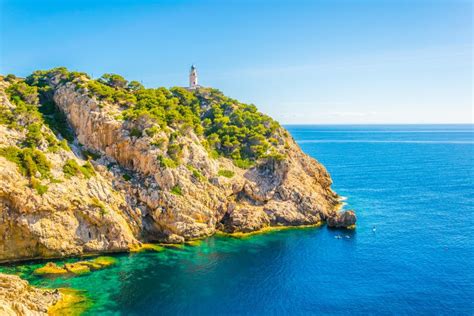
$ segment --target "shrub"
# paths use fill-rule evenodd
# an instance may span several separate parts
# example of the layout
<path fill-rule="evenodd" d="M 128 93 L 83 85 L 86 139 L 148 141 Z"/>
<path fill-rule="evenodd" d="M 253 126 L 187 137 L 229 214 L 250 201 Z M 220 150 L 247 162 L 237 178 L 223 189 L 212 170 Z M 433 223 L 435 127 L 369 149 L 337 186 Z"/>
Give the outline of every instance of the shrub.
<path fill-rule="evenodd" d="M 91 159 L 96 160 L 100 158 L 101 158 L 101 154 L 93 152 L 89 150 L 83 150 L 82 153 L 87 159 Z"/>
<path fill-rule="evenodd" d="M 38 110 L 43 114 L 44 122 L 48 127 L 56 133 L 61 135 L 65 139 L 70 142 L 74 142 L 74 134 L 67 121 L 67 119 L 63 112 L 59 110 L 59 109 L 52 101 L 43 103 Z"/>
<path fill-rule="evenodd" d="M 150 142 L 151 145 L 161 148 L 164 144 L 165 143 L 165 139 L 161 138 L 157 139 L 156 139 Z"/>
<path fill-rule="evenodd" d="M 107 73 L 101 76 L 98 81 L 112 87 L 119 88 L 126 88 L 127 86 L 128 81 L 126 80 L 121 76 L 120 75 Z"/>
<path fill-rule="evenodd" d="M 131 180 L 132 177 L 131 176 L 127 174 L 123 174 L 123 176 L 122 176 L 125 181 L 127 181 Z"/>
<path fill-rule="evenodd" d="M 32 105 L 37 105 L 39 102 L 38 90 L 37 87 L 29 85 L 23 81 L 19 81 L 11 85 L 5 90 L 15 104 L 22 102 Z"/>
<path fill-rule="evenodd" d="M 159 127 L 155 125 L 156 126 L 153 126 L 149 128 L 145 129 L 145 133 L 150 137 L 152 137 L 159 132 Z"/>
<path fill-rule="evenodd" d="M 91 200 L 93 206 L 99 208 L 101 215 L 103 216 L 108 213 L 108 212 L 105 205 L 96 197 L 93 197 Z"/>
<path fill-rule="evenodd" d="M 63 172 L 66 178 L 70 178 L 77 175 L 81 174 L 87 179 L 88 179 L 95 175 L 95 171 L 91 163 L 88 161 L 82 166 L 79 165 L 76 160 L 72 159 L 68 159 L 63 167 Z"/>
<path fill-rule="evenodd" d="M 132 128 L 130 132 L 130 136 L 135 137 L 142 137 L 142 135 L 143 135 L 141 130 L 137 128 Z"/>
<path fill-rule="evenodd" d="M 136 81 L 130 81 L 132 82 L 128 83 L 127 88 L 132 91 L 136 91 L 142 89 L 144 89 L 144 87 L 140 82 Z"/>
<path fill-rule="evenodd" d="M 250 160 L 246 159 L 237 159 L 233 161 L 234 165 L 238 167 L 243 169 L 247 169 L 253 166 L 254 164 L 255 163 Z"/>
<path fill-rule="evenodd" d="M 159 162 L 161 167 L 170 168 L 176 168 L 178 165 L 178 163 L 171 159 L 163 156 L 161 155 L 160 154 L 157 158 Z"/>
<path fill-rule="evenodd" d="M 21 149 L 17 147 L 13 146 L 7 146 L 9 147 L 0 148 L 0 155 L 5 157 L 9 161 L 16 163 L 19 168 L 21 173 L 25 176 L 34 177 L 36 176 L 37 172 L 39 172 L 42 178 L 50 177 L 50 163 L 46 157 L 41 151 L 34 149 L 29 148 Z"/>
<path fill-rule="evenodd" d="M 171 190 L 170 192 L 173 194 L 178 195 L 180 195 L 181 197 L 182 193 L 182 190 L 180 186 L 179 185 L 175 185 Z"/>
<path fill-rule="evenodd" d="M 171 143 L 173 144 L 168 144 L 167 154 L 171 157 L 170 158 L 174 160 L 174 161 L 178 161 L 180 160 L 182 155 L 183 145 L 181 144 Z"/>
<path fill-rule="evenodd" d="M 225 169 L 221 169 L 218 171 L 218 175 L 221 176 L 223 176 L 228 178 L 232 178 L 235 174 L 233 171 Z"/>
<path fill-rule="evenodd" d="M 7 77 L 6 75 L 5 80 L 9 82 L 13 82 L 17 79 L 15 75 L 13 74 L 7 74 Z"/>
<path fill-rule="evenodd" d="M 23 165 L 23 161 L 22 150 L 14 146 L 7 146 L 9 147 L 0 148 L 0 155 L 4 157 L 8 160 L 17 164 L 17 165 L 23 173 L 27 172 Z"/>
<path fill-rule="evenodd" d="M 32 123 L 34 124 L 30 124 L 27 128 L 27 132 L 25 142 L 24 142 L 26 146 L 33 147 L 31 148 L 37 147 L 40 145 L 43 138 L 43 135 L 41 131 L 42 124 L 40 123 Z"/>
<path fill-rule="evenodd" d="M 90 178 L 96 174 L 92 164 L 91 165 L 90 161 L 87 161 L 80 169 L 81 173 L 83 174 L 85 178 L 89 179 Z"/>
<path fill-rule="evenodd" d="M 47 192 L 48 188 L 48 186 L 46 185 L 42 185 L 40 181 L 39 180 L 35 178 L 31 178 L 31 186 L 36 190 L 39 195 L 42 195 Z"/>
<path fill-rule="evenodd" d="M 205 178 L 199 170 L 195 168 L 191 165 L 187 165 L 187 169 L 191 171 L 194 178 L 198 179 L 197 180 L 202 182 Z"/>
<path fill-rule="evenodd" d="M 283 161 L 285 158 L 286 157 L 282 154 L 273 150 L 270 153 L 263 156 L 264 158 L 271 159 L 277 161 Z"/>
<path fill-rule="evenodd" d="M 68 159 L 65 163 L 63 167 L 63 172 L 66 178 L 70 178 L 77 175 L 80 171 L 80 167 L 76 160 L 72 159 Z"/>

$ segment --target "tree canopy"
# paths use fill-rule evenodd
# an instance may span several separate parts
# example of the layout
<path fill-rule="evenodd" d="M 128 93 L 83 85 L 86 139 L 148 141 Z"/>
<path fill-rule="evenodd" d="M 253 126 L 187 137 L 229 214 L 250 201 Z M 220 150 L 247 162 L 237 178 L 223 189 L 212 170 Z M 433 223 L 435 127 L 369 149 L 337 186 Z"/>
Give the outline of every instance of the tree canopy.
<path fill-rule="evenodd" d="M 259 112 L 254 105 L 242 103 L 226 96 L 217 89 L 205 88 L 190 90 L 181 87 L 165 88 L 146 88 L 140 83 L 136 81 L 129 82 L 120 75 L 108 73 L 95 80 L 83 73 L 71 72 L 62 67 L 46 71 L 36 71 L 20 84 L 13 85 L 14 95 L 27 104 L 38 104 L 36 89 L 40 92 L 40 96 L 47 93 L 50 81 L 55 77 L 61 83 L 71 82 L 76 84 L 77 89 L 81 89 L 99 101 L 101 107 L 114 102 L 122 107 L 121 118 L 125 121 L 129 122 L 128 126 L 135 126 L 130 130 L 130 134 L 136 137 L 147 136 L 152 137 L 160 130 L 166 131 L 168 127 L 181 133 L 192 130 L 200 137 L 200 141 L 215 156 L 221 155 L 233 159 L 236 164 L 243 167 L 247 167 L 260 158 L 276 154 L 275 148 L 278 144 L 279 124 L 267 116 Z M 179 157 L 179 144 L 173 144 L 172 135 L 169 135 L 170 141 L 168 153 L 170 157 Z M 142 133 L 139 122 L 149 121 L 155 126 Z"/>

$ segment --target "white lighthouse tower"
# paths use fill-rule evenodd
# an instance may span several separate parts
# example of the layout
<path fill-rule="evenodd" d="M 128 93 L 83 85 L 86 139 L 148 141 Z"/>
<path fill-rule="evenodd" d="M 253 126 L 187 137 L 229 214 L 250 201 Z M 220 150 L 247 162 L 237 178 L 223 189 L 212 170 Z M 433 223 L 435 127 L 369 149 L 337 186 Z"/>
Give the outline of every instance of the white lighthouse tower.
<path fill-rule="evenodd" d="M 198 87 L 198 76 L 196 67 L 193 65 L 192 65 L 190 70 L 189 79 L 189 87 L 190 89 L 194 89 Z"/>

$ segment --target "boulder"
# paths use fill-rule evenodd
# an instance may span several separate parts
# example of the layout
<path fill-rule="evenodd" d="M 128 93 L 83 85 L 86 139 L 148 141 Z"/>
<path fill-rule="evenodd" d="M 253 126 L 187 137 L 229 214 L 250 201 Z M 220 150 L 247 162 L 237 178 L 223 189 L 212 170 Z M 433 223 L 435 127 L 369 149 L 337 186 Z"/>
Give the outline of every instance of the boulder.
<path fill-rule="evenodd" d="M 353 210 L 349 210 L 347 211 L 341 212 L 332 217 L 327 218 L 327 223 L 328 227 L 337 228 L 352 228 L 355 226 L 356 222 L 356 216 L 354 211 Z"/>

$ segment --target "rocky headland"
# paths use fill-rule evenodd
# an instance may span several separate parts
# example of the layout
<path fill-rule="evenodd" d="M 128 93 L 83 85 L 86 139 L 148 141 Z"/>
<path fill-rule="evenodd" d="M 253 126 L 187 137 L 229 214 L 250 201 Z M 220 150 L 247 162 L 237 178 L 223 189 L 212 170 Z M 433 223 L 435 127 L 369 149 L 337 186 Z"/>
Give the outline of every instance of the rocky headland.
<path fill-rule="evenodd" d="M 70 72 L 62 67 L 46 71 L 38 71 L 24 79 L 9 75 L 0 79 L 0 262 L 134 250 L 145 242 L 180 243 L 213 235 L 218 231 L 229 233 L 250 233 L 271 227 L 315 225 L 325 222 L 335 227 L 349 227 L 355 225 L 355 214 L 351 212 L 339 213 L 339 197 L 331 188 L 331 179 L 325 168 L 314 159 L 304 154 L 286 130 L 270 118 L 258 112 L 255 107 L 227 97 L 215 89 L 201 87 L 197 89 L 171 88 L 146 89 L 135 81 L 129 82 L 117 75 L 105 75 L 96 81 L 82 73 Z"/>
<path fill-rule="evenodd" d="M 84 73 L 70 72 L 63 67 L 46 71 L 37 71 L 26 78 L 18 78 L 13 75 L 0 76 L 0 263 L 34 259 L 59 258 L 113 252 L 162 251 L 162 247 L 153 243 L 193 245 L 199 239 L 218 233 L 233 236 L 243 236 L 288 227 L 320 226 L 324 223 L 336 228 L 355 228 L 356 217 L 353 211 L 340 212 L 339 196 L 331 188 L 331 178 L 322 165 L 302 152 L 288 132 L 271 118 L 257 111 L 255 107 L 227 97 L 215 89 L 200 87 L 195 89 L 171 88 L 146 89 L 136 81 L 129 82 L 117 75 L 107 74 L 96 81 Z M 0 274 L 0 313 L 7 315 L 35 315 L 80 313 L 85 307 L 84 298 L 73 291 L 36 289 L 17 276 Z M 104 268 L 113 263 L 113 258 L 102 257 L 60 266 L 50 262 L 34 272 L 39 275 L 81 274 Z"/>

